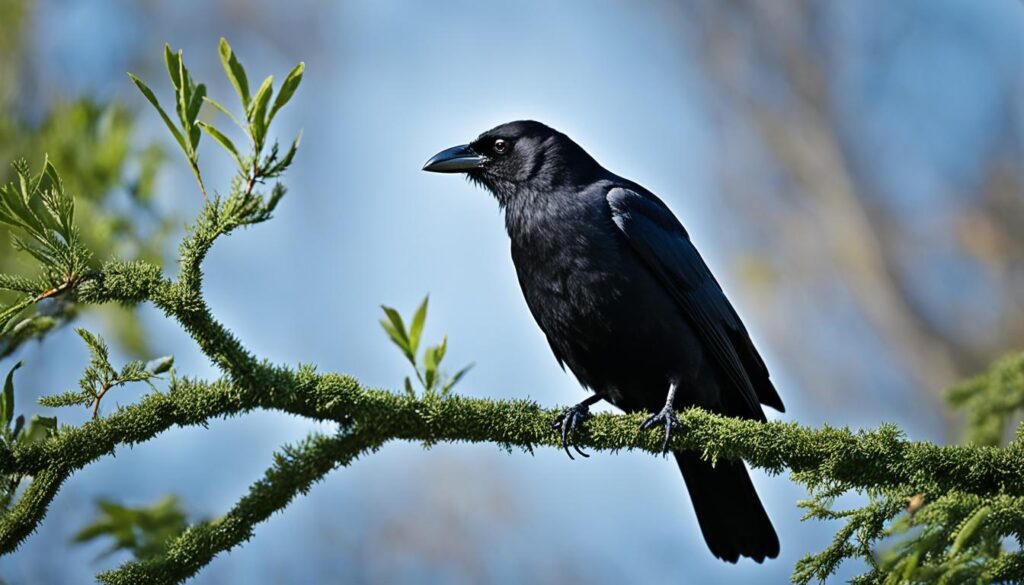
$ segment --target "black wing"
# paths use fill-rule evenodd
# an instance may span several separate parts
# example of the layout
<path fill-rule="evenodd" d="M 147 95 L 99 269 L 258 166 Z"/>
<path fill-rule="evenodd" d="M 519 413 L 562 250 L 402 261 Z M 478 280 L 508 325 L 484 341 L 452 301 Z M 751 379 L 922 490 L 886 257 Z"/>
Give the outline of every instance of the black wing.
<path fill-rule="evenodd" d="M 663 284 L 676 301 L 687 319 L 694 327 L 722 371 L 740 395 L 723 397 L 730 414 L 764 419 L 761 403 L 784 412 L 783 403 L 769 379 L 768 371 L 752 342 L 746 329 L 679 221 L 659 199 L 619 187 L 610 190 L 607 196 L 613 219 L 639 256 Z"/>

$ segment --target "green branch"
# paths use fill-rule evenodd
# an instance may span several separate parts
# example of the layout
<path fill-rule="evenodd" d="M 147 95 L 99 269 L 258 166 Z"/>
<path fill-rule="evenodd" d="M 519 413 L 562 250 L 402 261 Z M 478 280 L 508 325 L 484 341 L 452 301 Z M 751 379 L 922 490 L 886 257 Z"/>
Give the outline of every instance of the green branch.
<path fill-rule="evenodd" d="M 190 426 L 256 409 L 273 410 L 355 426 L 381 443 L 394 439 L 422 442 L 487 442 L 532 452 L 535 447 L 560 447 L 560 438 L 550 425 L 561 409 L 544 409 L 531 400 L 500 401 L 453 396 L 446 398 L 414 398 L 381 390 L 364 389 L 352 377 L 315 373 L 307 367 L 297 371 L 260 365 L 252 374 L 255 386 L 242 386 L 225 379 L 212 382 L 176 379 L 167 393 L 150 393 L 137 404 L 121 408 L 111 415 L 62 432 L 44 443 L 19 447 L 0 455 L 0 471 L 53 476 L 40 490 L 32 483 L 33 497 L 20 499 L 12 513 L 0 520 L 0 552 L 12 552 L 43 517 L 61 482 L 70 474 L 121 446 L 144 442 L 173 426 Z M 908 496 L 916 493 L 939 494 L 955 491 L 980 495 L 999 494 L 1024 495 L 1020 449 L 936 445 L 905 440 L 892 426 L 866 433 L 834 428 L 812 429 L 792 423 L 746 421 L 692 409 L 680 413 L 681 428 L 672 441 L 671 448 L 697 450 L 712 459 L 741 458 L 774 474 L 788 468 L 810 484 L 839 483 L 849 489 L 893 488 Z M 578 445 L 597 451 L 641 450 L 656 454 L 662 452 L 658 433 L 638 430 L 644 414 L 625 415 L 599 414 L 588 421 L 577 437 Z"/>

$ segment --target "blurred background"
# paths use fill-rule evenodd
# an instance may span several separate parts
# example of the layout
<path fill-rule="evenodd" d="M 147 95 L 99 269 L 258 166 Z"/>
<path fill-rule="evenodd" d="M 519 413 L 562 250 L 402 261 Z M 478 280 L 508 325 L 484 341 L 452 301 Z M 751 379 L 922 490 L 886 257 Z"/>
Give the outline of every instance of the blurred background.
<path fill-rule="evenodd" d="M 220 241 L 206 264 L 208 297 L 215 313 L 257 354 L 280 363 L 310 362 L 398 392 L 408 366 L 377 325 L 382 302 L 408 313 L 430 292 L 427 342 L 448 333 L 450 364 L 477 363 L 456 390 L 473 396 L 530 398 L 548 406 L 573 404 L 585 396 L 573 378 L 559 369 L 520 295 L 497 205 L 486 193 L 457 178 L 419 172 L 424 159 L 504 121 L 531 117 L 565 131 L 607 167 L 659 193 L 683 221 L 751 330 L 789 409 L 782 420 L 860 427 L 894 421 L 914 439 L 955 442 L 959 422 L 943 408 L 942 389 L 1024 343 L 1024 6 L 1017 0 L 789 1 L 428 3 L 384 1 L 320 2 L 53 0 L 0 0 L 0 177 L 8 181 L 7 162 L 22 155 L 37 165 L 48 151 L 83 206 L 80 222 L 97 254 L 171 259 L 185 223 L 202 205 L 186 163 L 124 72 L 134 71 L 168 100 L 161 45 L 182 48 L 192 73 L 223 103 L 235 102 L 217 59 L 217 38 L 227 36 L 252 77 L 284 74 L 300 59 L 307 65 L 303 86 L 275 124 L 283 142 L 303 128 L 303 142 L 274 221 Z M 755 481 L 782 538 L 782 555 L 764 565 L 719 563 L 706 551 L 675 464 L 641 454 L 599 454 L 572 463 L 558 450 L 507 454 L 493 446 L 391 444 L 327 479 L 258 529 L 252 542 L 215 560 L 195 583 L 462 583 L 785 582 L 797 558 L 823 547 L 834 527 L 799 523 L 802 488 L 755 471 Z M 308 421 L 274 413 L 257 413 L 195 429 L 177 429 L 90 466 L 68 481 L 39 530 L 16 554 L 0 559 L 0 574 L 8 584 L 79 583 L 132 557 L 101 540 L 75 546 L 70 540 L 95 517 L 100 498 L 138 507 L 175 493 L 190 521 L 223 514 L 271 464 L 271 451 L 318 427 Z M 19 358 L 18 409 L 80 424 L 89 411 L 33 407 L 36 396 L 72 388 L 89 357 L 70 327 L 57 326 L 43 341 L 1 351 L 3 373 Z M 116 359 L 174 354 L 178 373 L 211 377 L 218 374 L 177 327 L 147 305 L 137 311 L 85 309 L 76 320 L 112 340 Z M 230 158 L 206 139 L 200 149 L 207 186 L 225 191 L 232 171 Z M 0 271 L 27 268 L 0 232 Z M 104 410 L 133 401 L 141 390 L 127 387 L 105 399 Z"/>

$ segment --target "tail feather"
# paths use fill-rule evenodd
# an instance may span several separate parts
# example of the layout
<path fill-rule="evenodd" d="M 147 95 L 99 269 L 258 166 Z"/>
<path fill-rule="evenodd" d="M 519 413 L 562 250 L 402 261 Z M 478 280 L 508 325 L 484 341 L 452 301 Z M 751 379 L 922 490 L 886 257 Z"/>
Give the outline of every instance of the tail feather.
<path fill-rule="evenodd" d="M 699 454 L 691 452 L 675 452 L 674 455 L 681 470 L 690 495 L 702 533 L 709 548 L 716 557 L 732 563 L 737 562 L 740 556 L 748 557 L 759 563 L 765 559 L 777 557 L 780 547 L 778 537 L 749 477 L 746 467 L 742 461 L 718 461 L 715 466 L 701 459 Z"/>

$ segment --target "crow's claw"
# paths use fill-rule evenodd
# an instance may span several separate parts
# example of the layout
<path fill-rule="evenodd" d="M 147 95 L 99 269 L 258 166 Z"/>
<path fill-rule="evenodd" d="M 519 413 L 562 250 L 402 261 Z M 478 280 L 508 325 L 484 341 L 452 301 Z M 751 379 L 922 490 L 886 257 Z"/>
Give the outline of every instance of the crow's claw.
<path fill-rule="evenodd" d="M 587 403 L 582 403 L 575 406 L 567 408 L 558 416 L 552 425 L 552 428 L 560 431 L 562 447 L 565 451 L 571 460 L 575 460 L 572 454 L 569 450 L 571 434 L 578 425 L 592 416 L 589 411 L 589 407 Z M 585 458 L 590 456 L 581 450 L 578 446 L 572 444 L 573 449 L 580 455 Z"/>
<path fill-rule="evenodd" d="M 649 416 L 641 425 L 641 430 L 646 430 L 660 424 L 664 426 L 664 439 L 662 447 L 662 454 L 666 454 L 668 450 L 668 445 L 671 435 L 673 429 L 682 426 L 675 413 L 670 405 L 666 405 L 659 413 Z"/>

